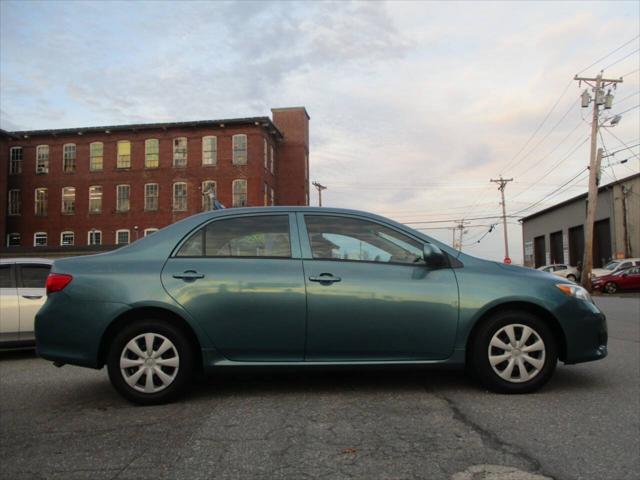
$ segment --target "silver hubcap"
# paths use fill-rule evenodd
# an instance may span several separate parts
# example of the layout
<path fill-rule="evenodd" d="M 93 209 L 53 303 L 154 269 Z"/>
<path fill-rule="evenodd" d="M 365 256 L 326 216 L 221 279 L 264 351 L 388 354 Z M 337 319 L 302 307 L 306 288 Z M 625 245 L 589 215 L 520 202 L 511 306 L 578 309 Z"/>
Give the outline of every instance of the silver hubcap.
<path fill-rule="evenodd" d="M 489 345 L 488 352 L 489 361 L 495 373 L 504 380 L 515 383 L 522 383 L 530 380 L 539 374 L 544 365 L 545 357 L 545 346 L 543 340 L 535 330 L 528 326 L 520 324 L 512 324 L 501 328 L 494 334 Z"/>
<path fill-rule="evenodd" d="M 128 342 L 121 353 L 120 362 L 121 372 L 126 383 L 135 390 L 145 393 L 157 393 L 167 388 L 175 379 L 179 369 L 179 356 L 177 350 L 172 342 L 164 336 L 154 333 L 146 333 L 137 336 Z"/>

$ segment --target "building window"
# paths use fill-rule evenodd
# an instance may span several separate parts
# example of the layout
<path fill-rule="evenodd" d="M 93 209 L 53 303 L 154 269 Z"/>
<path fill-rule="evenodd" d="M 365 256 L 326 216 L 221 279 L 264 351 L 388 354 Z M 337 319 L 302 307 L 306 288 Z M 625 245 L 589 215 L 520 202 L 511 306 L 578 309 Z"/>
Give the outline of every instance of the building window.
<path fill-rule="evenodd" d="M 76 170 L 76 144 L 65 144 L 63 147 L 63 173 L 74 173 Z"/>
<path fill-rule="evenodd" d="M 275 205 L 275 193 L 274 188 L 271 188 L 270 191 L 270 205 L 273 206 Z"/>
<path fill-rule="evenodd" d="M 35 190 L 34 211 L 35 216 L 47 216 L 48 192 L 47 188 L 36 188 Z"/>
<path fill-rule="evenodd" d="M 187 184 L 183 182 L 173 183 L 173 211 L 187 211 Z"/>
<path fill-rule="evenodd" d="M 130 209 L 130 185 L 117 185 L 117 197 L 116 210 L 119 212 L 128 212 Z"/>
<path fill-rule="evenodd" d="M 268 169 L 268 147 L 267 140 L 265 139 L 263 139 L 263 152 L 264 168 L 267 169 Z"/>
<path fill-rule="evenodd" d="M 64 214 L 75 214 L 75 187 L 63 187 L 62 192 L 62 205 L 61 212 Z"/>
<path fill-rule="evenodd" d="M 88 245 L 101 245 L 102 243 L 102 232 L 94 229 L 88 232 Z"/>
<path fill-rule="evenodd" d="M 269 192 L 269 188 L 267 183 L 265 181 L 264 186 L 263 201 L 263 205 L 266 206 L 268 205 Z"/>
<path fill-rule="evenodd" d="M 103 171 L 104 147 L 103 142 L 94 142 L 90 144 L 90 163 L 89 167 L 90 171 Z"/>
<path fill-rule="evenodd" d="M 232 137 L 233 151 L 232 163 L 235 165 L 247 165 L 247 136 L 244 134 L 239 134 Z"/>
<path fill-rule="evenodd" d="M 16 216 L 21 214 L 21 193 L 19 189 L 13 189 L 8 191 L 8 215 Z"/>
<path fill-rule="evenodd" d="M 21 237 L 20 233 L 9 233 L 7 236 L 7 247 L 9 247 L 20 246 L 21 242 Z"/>
<path fill-rule="evenodd" d="M 65 231 L 61 233 L 60 240 L 60 245 L 63 246 L 73 246 L 75 242 L 75 237 L 74 232 L 70 231 Z"/>
<path fill-rule="evenodd" d="M 22 173 L 23 149 L 22 147 L 11 147 L 10 151 L 9 174 L 18 174 Z"/>
<path fill-rule="evenodd" d="M 148 228 L 144 230 L 144 235 L 145 237 L 154 233 L 158 231 L 160 229 L 156 228 Z"/>
<path fill-rule="evenodd" d="M 46 232 L 38 232 L 34 233 L 34 247 L 48 246 L 47 245 L 48 241 L 48 237 Z"/>
<path fill-rule="evenodd" d="M 209 211 L 214 209 L 215 205 L 214 205 L 217 194 L 216 193 L 216 182 L 211 180 L 207 180 L 202 183 L 202 211 Z"/>
<path fill-rule="evenodd" d="M 131 141 L 123 140 L 118 142 L 117 147 L 117 168 L 131 168 Z"/>
<path fill-rule="evenodd" d="M 305 180 L 308 180 L 309 176 L 309 167 L 308 158 L 308 154 L 305 154 Z M 307 203 L 308 205 L 308 202 Z"/>
<path fill-rule="evenodd" d="M 153 183 L 149 184 L 145 184 L 144 197 L 144 207 L 145 211 L 154 211 L 158 210 L 158 206 L 159 190 L 158 184 Z"/>
<path fill-rule="evenodd" d="M 89 213 L 101 213 L 102 209 L 102 205 L 103 191 L 102 186 L 89 186 Z"/>
<path fill-rule="evenodd" d="M 145 168 L 159 168 L 159 139 L 146 139 L 145 142 Z"/>
<path fill-rule="evenodd" d="M 241 207 L 247 205 L 247 181 L 244 179 L 237 179 L 232 182 L 232 207 Z"/>
<path fill-rule="evenodd" d="M 270 148 L 270 171 L 273 175 L 275 171 L 275 162 L 274 149 L 272 145 Z"/>
<path fill-rule="evenodd" d="M 213 136 L 205 136 L 202 140 L 202 165 L 217 165 L 217 137 Z"/>
<path fill-rule="evenodd" d="M 187 137 L 180 137 L 173 140 L 173 163 L 174 167 L 185 167 L 187 164 Z"/>
<path fill-rule="evenodd" d="M 36 147 L 36 174 L 47 174 L 49 171 L 49 145 L 41 145 Z"/>
<path fill-rule="evenodd" d="M 130 243 L 130 231 L 126 229 L 116 230 L 116 245 L 125 245 Z"/>

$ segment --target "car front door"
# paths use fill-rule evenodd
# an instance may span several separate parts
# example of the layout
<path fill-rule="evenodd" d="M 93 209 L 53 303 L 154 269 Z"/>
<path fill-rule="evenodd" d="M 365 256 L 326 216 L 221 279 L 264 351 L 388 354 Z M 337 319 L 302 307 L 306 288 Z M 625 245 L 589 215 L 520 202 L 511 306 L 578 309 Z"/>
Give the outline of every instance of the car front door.
<path fill-rule="evenodd" d="M 46 300 L 46 294 L 45 285 L 51 266 L 47 264 L 29 263 L 16 263 L 18 281 L 17 290 L 20 313 L 20 340 L 30 340 L 34 339 L 34 323 L 35 315 Z"/>
<path fill-rule="evenodd" d="M 168 293 L 200 323 L 221 355 L 230 360 L 239 361 L 302 361 L 304 356 L 306 309 L 305 286 L 295 216 L 286 212 L 281 214 L 244 215 L 215 219 L 194 233 L 180 245 L 164 267 L 162 274 L 162 282 Z"/>
<path fill-rule="evenodd" d="M 15 279 L 14 267 L 13 263 L 2 263 L 0 266 L 0 342 L 15 341 L 19 341 L 19 333 L 20 317 L 18 297 Z"/>
<path fill-rule="evenodd" d="M 298 214 L 308 305 L 306 361 L 349 361 L 430 360 L 447 358 L 452 354 L 457 330 L 458 314 L 458 289 L 454 271 L 450 268 L 429 269 L 422 259 L 423 242 L 395 229 L 364 218 L 345 215 Z"/>

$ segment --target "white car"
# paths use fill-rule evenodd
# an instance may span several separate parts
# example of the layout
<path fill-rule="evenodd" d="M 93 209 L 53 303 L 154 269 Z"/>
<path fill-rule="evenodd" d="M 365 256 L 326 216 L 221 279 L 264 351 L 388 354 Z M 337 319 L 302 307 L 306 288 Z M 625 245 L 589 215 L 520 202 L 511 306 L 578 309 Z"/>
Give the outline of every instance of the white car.
<path fill-rule="evenodd" d="M 592 269 L 592 278 L 595 278 L 616 273 L 621 270 L 635 266 L 640 266 L 640 258 L 628 258 L 624 259 L 619 259 L 610 261 L 609 263 L 602 268 L 596 268 Z"/>
<path fill-rule="evenodd" d="M 34 327 L 34 317 L 46 299 L 45 283 L 53 261 L 48 259 L 38 258 L 16 258 L 14 259 L 0 259 L 0 348 L 9 348 L 31 346 L 35 344 Z"/>
<path fill-rule="evenodd" d="M 579 278 L 579 274 L 577 268 L 566 264 L 553 264 L 536 268 L 539 270 L 547 272 L 567 279 L 574 282 Z"/>

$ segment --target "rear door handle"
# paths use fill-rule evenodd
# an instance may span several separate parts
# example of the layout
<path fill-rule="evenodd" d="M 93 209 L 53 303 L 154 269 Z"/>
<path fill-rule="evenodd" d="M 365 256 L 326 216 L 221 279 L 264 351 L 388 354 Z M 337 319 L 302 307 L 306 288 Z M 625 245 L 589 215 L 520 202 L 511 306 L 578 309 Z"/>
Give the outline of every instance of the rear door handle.
<path fill-rule="evenodd" d="M 310 276 L 309 279 L 310 281 L 324 283 L 331 283 L 340 282 L 341 278 L 337 276 L 335 276 L 329 273 L 323 273 L 317 276 Z"/>
<path fill-rule="evenodd" d="M 22 298 L 33 300 L 41 299 L 42 297 L 42 295 L 22 295 Z"/>
<path fill-rule="evenodd" d="M 193 280 L 200 279 L 204 278 L 205 274 L 200 274 L 195 271 L 191 270 L 187 270 L 189 271 L 186 271 L 181 274 L 177 274 L 173 275 L 173 278 L 185 280 Z"/>

